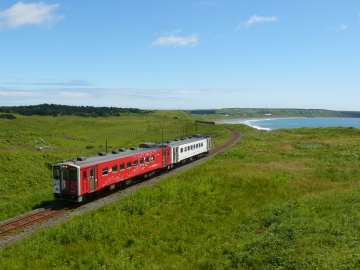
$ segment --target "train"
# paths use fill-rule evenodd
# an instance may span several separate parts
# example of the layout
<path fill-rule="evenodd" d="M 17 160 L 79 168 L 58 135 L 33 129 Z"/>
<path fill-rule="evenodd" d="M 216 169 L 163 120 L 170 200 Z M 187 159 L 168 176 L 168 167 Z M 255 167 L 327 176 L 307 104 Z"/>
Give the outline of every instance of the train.
<path fill-rule="evenodd" d="M 211 140 L 210 136 L 199 134 L 195 134 L 191 136 L 160 143 L 143 143 L 136 147 L 131 147 L 130 149 L 120 148 L 111 152 L 100 152 L 95 156 L 74 158 L 71 160 L 59 162 L 52 165 L 52 179 L 54 199 L 58 200 L 76 202 L 81 202 L 103 190 L 112 190 L 116 188 L 128 185 L 134 181 L 145 180 L 157 174 L 177 167 L 194 160 L 208 155 L 211 148 Z"/>

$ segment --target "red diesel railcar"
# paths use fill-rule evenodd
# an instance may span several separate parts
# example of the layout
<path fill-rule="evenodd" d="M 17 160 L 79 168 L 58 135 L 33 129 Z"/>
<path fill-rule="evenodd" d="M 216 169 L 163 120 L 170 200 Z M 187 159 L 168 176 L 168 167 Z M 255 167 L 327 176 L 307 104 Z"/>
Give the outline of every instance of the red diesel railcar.
<path fill-rule="evenodd" d="M 165 145 L 160 145 L 153 143 L 147 143 L 139 145 L 139 148 L 131 148 L 130 150 L 120 149 L 111 153 L 101 153 L 97 156 L 87 157 L 82 157 L 75 160 L 61 162 L 53 165 L 53 186 L 54 198 L 57 200 L 69 200 L 77 202 L 83 201 L 89 194 L 94 193 L 106 187 L 112 189 L 124 183 L 140 177 L 147 178 L 159 170 L 165 169 L 171 167 L 170 147 Z"/>

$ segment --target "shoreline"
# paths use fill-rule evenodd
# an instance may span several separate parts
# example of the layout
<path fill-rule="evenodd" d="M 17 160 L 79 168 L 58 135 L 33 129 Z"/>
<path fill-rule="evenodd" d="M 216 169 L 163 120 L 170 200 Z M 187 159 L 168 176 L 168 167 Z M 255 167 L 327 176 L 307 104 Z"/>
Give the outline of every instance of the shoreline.
<path fill-rule="evenodd" d="M 261 130 L 270 131 L 274 129 L 262 127 L 257 125 L 254 125 L 250 122 L 267 121 L 283 119 L 303 118 L 307 118 L 305 117 L 277 117 L 272 118 L 266 117 L 268 118 L 245 118 L 233 119 L 217 121 L 216 124 L 243 124 L 259 130 Z"/>
<path fill-rule="evenodd" d="M 254 128 L 260 130 L 265 130 L 269 131 L 277 129 L 283 129 L 306 128 L 333 127 L 354 127 L 360 129 L 360 122 L 358 122 L 359 118 L 328 117 L 281 117 L 275 118 L 251 118 L 235 119 L 223 120 L 216 123 L 223 124 L 243 124 Z"/>

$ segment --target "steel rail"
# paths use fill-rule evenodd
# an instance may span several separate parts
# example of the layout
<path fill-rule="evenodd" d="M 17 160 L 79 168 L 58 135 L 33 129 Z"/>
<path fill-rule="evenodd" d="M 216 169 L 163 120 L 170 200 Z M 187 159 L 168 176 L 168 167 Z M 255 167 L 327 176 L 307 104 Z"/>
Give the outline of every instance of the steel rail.
<path fill-rule="evenodd" d="M 53 208 L 45 209 L 39 212 L 32 214 L 27 215 L 5 223 L 0 225 L 0 237 L 5 236 L 18 231 L 24 228 L 31 226 L 35 224 L 49 219 L 61 214 L 62 213 L 68 210 L 69 210 L 69 208 L 63 206 L 65 205 L 61 204 Z"/>

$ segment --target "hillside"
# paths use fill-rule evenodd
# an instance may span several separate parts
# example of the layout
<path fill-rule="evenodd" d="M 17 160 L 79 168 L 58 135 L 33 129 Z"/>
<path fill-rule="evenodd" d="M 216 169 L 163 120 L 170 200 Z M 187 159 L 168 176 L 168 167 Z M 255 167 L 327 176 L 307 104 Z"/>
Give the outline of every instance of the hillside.
<path fill-rule="evenodd" d="M 195 123 L 194 117 L 182 111 L 158 111 L 145 114 L 129 113 L 120 116 L 96 117 L 87 117 L 60 115 L 56 117 L 50 116 L 25 116 L 14 113 L 14 118 L 0 118 L 0 161 L 3 169 L 0 178 L 0 191 L 2 195 L 0 199 L 0 221 L 28 211 L 39 205 L 45 204 L 52 200 L 51 167 L 54 163 L 63 160 L 68 160 L 74 157 L 98 155 L 96 153 L 105 151 L 107 141 L 109 151 L 121 148 L 131 148 L 145 142 L 159 142 L 187 136 L 191 134 L 200 133 L 210 135 L 214 146 L 227 138 L 223 135 L 228 133 L 222 127 L 200 123 Z"/>
<path fill-rule="evenodd" d="M 0 106 L 0 112 L 10 114 L 18 114 L 26 116 L 38 115 L 45 116 L 71 115 L 77 116 L 88 117 L 102 117 L 119 116 L 122 114 L 127 114 L 131 113 L 138 114 L 145 114 L 149 112 L 148 111 L 132 108 L 103 107 L 85 106 L 73 106 L 53 104 L 39 104 L 41 105 L 18 106 Z"/>
<path fill-rule="evenodd" d="M 155 111 L 144 110 L 135 108 L 104 107 L 84 106 L 75 106 L 52 104 L 38 104 L 40 105 L 18 106 L 0 106 L 0 118 L 14 119 L 13 114 L 18 114 L 26 116 L 38 115 L 47 116 L 71 115 L 85 117 L 102 117 L 121 116 L 129 114 L 135 114 L 142 115 L 152 113 Z M 223 119 L 224 117 L 241 118 L 288 117 L 347 117 L 360 118 L 360 112 L 354 111 L 339 111 L 316 109 L 274 109 L 252 108 L 224 108 L 222 109 L 192 110 L 184 110 L 185 113 L 191 114 L 195 118 L 204 120 L 208 119 L 212 120 Z"/>
<path fill-rule="evenodd" d="M 138 191 L 119 201 L 70 220 L 58 226 L 42 230 L 21 241 L 0 249 L 0 268 L 6 269 L 181 269 L 357 269 L 359 265 L 360 205 L 359 130 L 354 128 L 332 128 L 281 130 L 267 132 L 240 125 L 234 127 L 243 133 L 242 140 L 232 148 L 219 154 L 207 162 L 158 184 Z M 35 159 L 27 161 L 28 169 L 37 163 Z"/>
<path fill-rule="evenodd" d="M 343 117 L 360 118 L 360 112 L 354 111 L 339 111 L 316 109 L 272 109 L 250 108 L 222 108 L 224 109 L 204 110 L 192 110 L 188 112 L 194 115 L 206 115 L 209 117 L 219 116 L 223 116 L 235 118 L 267 118 L 272 117 L 276 118 L 283 117 Z"/>
<path fill-rule="evenodd" d="M 244 125 L 231 125 L 242 133 L 242 140 L 233 147 L 217 155 L 206 162 L 190 170 L 171 177 L 162 182 L 133 193 L 119 201 L 80 216 L 72 216 L 69 221 L 53 227 L 41 230 L 18 242 L 0 247 L 0 269 L 284 269 L 359 269 L 360 198 L 360 130 L 355 128 L 309 128 L 267 131 L 256 130 Z M 226 140 L 229 134 L 223 125 L 208 125 L 204 123 L 194 122 L 195 117 L 183 111 L 157 111 L 145 115 L 129 114 L 120 117 L 38 116 L 24 116 L 16 114 L 16 119 L 0 119 L 0 159 L 3 170 L 1 176 L 0 221 L 52 202 L 51 163 L 76 156 L 88 156 L 104 149 L 105 139 L 109 140 L 109 149 L 133 146 L 145 141 L 160 141 L 174 138 L 197 132 L 210 135 L 214 146 Z M 37 150 L 34 146 L 34 141 L 40 141 L 39 136 L 51 145 L 51 149 Z"/>

